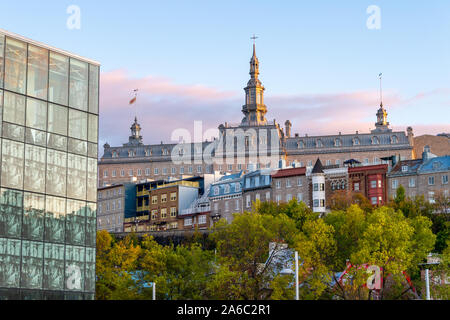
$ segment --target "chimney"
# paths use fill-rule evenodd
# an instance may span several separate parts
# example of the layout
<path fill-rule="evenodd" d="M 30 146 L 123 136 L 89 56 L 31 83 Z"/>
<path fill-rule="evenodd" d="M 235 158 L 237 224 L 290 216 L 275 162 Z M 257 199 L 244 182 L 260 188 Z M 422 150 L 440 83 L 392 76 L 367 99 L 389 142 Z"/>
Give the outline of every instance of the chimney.
<path fill-rule="evenodd" d="M 291 136 L 291 129 L 292 125 L 290 121 L 288 120 L 286 120 L 285 125 L 285 131 L 286 137 L 290 138 Z"/>

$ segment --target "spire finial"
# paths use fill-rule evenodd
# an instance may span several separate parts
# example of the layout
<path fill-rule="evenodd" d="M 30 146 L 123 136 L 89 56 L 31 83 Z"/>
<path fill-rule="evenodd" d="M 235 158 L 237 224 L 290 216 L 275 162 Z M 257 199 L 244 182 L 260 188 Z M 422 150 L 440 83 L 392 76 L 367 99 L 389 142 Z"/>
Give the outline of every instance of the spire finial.
<path fill-rule="evenodd" d="M 383 99 L 382 94 L 382 73 L 379 74 L 380 84 L 380 107 L 382 108 L 383 106 L 382 97 Z"/>
<path fill-rule="evenodd" d="M 256 39 L 258 39 L 258 38 L 254 33 L 253 36 L 251 38 L 253 41 L 253 56 L 256 56 Z"/>

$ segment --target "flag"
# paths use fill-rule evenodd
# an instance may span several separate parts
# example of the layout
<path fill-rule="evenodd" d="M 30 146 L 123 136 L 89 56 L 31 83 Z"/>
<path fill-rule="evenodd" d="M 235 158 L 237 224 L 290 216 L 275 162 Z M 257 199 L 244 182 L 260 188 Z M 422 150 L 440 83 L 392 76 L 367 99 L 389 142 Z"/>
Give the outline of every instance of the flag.
<path fill-rule="evenodd" d="M 129 104 L 131 105 L 136 102 L 136 96 L 131 100 L 130 100 Z"/>

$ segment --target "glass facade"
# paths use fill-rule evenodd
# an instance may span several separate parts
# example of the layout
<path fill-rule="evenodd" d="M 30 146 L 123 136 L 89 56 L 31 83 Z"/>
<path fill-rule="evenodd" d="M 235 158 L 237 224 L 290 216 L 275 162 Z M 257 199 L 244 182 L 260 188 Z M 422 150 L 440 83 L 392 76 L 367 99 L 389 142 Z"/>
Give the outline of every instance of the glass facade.
<path fill-rule="evenodd" d="M 95 290 L 95 264 L 97 189 L 97 171 L 99 84 L 99 66 L 42 45 L 27 43 L 22 39 L 0 32 L 0 206 L 0 299 L 68 299 L 72 300 L 93 299 Z"/>

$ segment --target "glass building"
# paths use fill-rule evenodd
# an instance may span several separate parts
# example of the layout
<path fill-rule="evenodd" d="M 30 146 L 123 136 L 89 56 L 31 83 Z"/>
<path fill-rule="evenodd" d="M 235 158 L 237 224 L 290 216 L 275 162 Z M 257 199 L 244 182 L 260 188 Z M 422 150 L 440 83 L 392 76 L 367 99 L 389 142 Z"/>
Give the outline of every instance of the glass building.
<path fill-rule="evenodd" d="M 99 63 L 72 54 L 22 37 L 0 29 L 0 155 L 1 159 L 0 176 L 0 299 L 93 299 L 95 290 L 95 271 L 97 172 L 99 84 Z"/>

